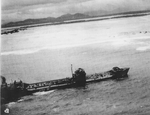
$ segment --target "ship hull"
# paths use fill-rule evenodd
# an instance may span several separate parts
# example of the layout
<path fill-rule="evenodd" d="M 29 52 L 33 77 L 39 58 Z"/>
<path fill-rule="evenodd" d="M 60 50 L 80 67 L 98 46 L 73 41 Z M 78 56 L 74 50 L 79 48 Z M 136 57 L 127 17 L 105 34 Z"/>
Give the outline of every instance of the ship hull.
<path fill-rule="evenodd" d="M 77 87 L 78 85 L 74 82 L 72 78 L 63 78 L 65 79 L 60 79 L 48 81 L 36 83 L 31 84 L 27 84 L 28 86 L 26 88 L 28 92 L 46 91 L 48 90 L 59 89 L 73 87 Z M 128 77 L 127 72 L 128 74 L 129 68 L 121 68 L 121 71 L 114 73 L 112 73 L 111 69 L 110 71 L 102 72 L 104 73 L 99 73 L 91 74 L 86 76 L 86 84 L 89 83 L 93 82 L 97 82 L 104 81 L 110 79 L 119 79 Z M 85 85 L 84 83 L 83 86 Z"/>
<path fill-rule="evenodd" d="M 128 77 L 127 72 L 128 74 L 129 68 L 119 68 L 119 70 L 112 70 L 114 69 L 105 72 L 92 74 L 88 75 L 85 76 L 85 83 L 83 84 L 81 83 L 80 85 L 75 82 L 74 78 L 66 78 L 53 80 L 41 82 L 28 84 L 26 83 L 19 83 L 19 85 L 9 84 L 5 87 L 1 88 L 1 93 L 4 94 L 1 98 L 1 100 L 2 104 L 17 100 L 23 96 L 28 95 L 30 95 L 36 92 L 43 91 L 47 91 L 55 89 L 61 89 L 75 87 L 84 86 L 89 83 L 96 82 L 104 81 L 110 79 L 120 79 Z"/>

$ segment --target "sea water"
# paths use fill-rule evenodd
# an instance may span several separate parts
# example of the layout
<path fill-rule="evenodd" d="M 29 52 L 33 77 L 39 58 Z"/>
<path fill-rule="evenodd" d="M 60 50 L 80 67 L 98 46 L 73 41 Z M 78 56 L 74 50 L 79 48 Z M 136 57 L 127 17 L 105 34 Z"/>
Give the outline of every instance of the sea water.
<path fill-rule="evenodd" d="M 50 92 L 43 92 L 30 96 L 22 97 L 21 101 L 12 103 L 8 106 L 12 115 L 18 115 L 22 114 L 27 115 L 29 114 L 34 115 L 52 115 L 56 114 L 63 115 L 93 115 L 131 115 L 146 115 L 150 114 L 150 62 L 150 15 L 145 16 L 114 19 L 99 21 L 88 22 L 48 26 L 29 28 L 27 30 L 12 34 L 4 35 L 1 36 L 2 40 L 1 41 L 2 45 L 1 50 L 1 74 L 6 77 L 8 83 L 9 82 L 20 79 L 24 82 L 31 83 L 44 81 L 54 79 L 69 77 L 71 77 L 71 64 L 73 64 L 73 71 L 80 67 L 84 69 L 87 74 L 106 71 L 115 66 L 124 67 L 130 67 L 129 73 L 129 78 L 119 81 L 112 80 L 96 83 L 89 84 L 84 87 L 59 90 L 57 90 Z"/>

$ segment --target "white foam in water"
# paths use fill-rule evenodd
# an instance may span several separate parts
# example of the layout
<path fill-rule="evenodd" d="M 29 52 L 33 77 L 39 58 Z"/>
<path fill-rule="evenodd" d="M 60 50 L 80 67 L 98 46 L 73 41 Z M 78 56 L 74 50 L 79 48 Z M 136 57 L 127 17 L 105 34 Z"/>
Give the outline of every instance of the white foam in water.
<path fill-rule="evenodd" d="M 119 46 L 129 45 L 127 44 L 129 44 L 129 40 L 127 41 L 124 39 L 120 40 L 120 39 L 109 40 L 108 39 L 104 40 L 99 40 L 83 42 L 74 44 L 71 44 L 67 45 L 69 44 L 65 45 L 67 44 L 61 45 L 51 46 L 47 46 L 35 49 L 21 50 L 6 52 L 2 52 L 1 55 L 21 55 L 30 54 L 38 52 L 42 50 L 53 49 L 57 49 L 68 48 L 82 46 L 93 44 L 103 43 L 107 42 L 111 42 L 112 44 L 112 45 L 120 47 Z"/>
<path fill-rule="evenodd" d="M 34 53 L 40 51 L 38 49 L 36 50 L 24 50 L 14 51 L 6 52 L 2 52 L 1 55 L 12 55 L 10 54 L 16 55 L 29 54 Z"/>
<path fill-rule="evenodd" d="M 16 102 L 21 102 L 25 100 L 23 99 L 21 99 Z"/>
<path fill-rule="evenodd" d="M 10 107 L 15 104 L 17 103 L 15 102 L 11 102 L 6 105 L 9 107 Z"/>
<path fill-rule="evenodd" d="M 108 41 L 104 40 L 106 41 L 101 41 L 89 42 L 85 43 L 75 44 L 71 45 L 73 44 L 69 45 L 62 45 L 58 46 L 46 47 L 42 47 L 38 49 L 24 50 L 14 51 L 6 52 L 2 52 L 1 55 L 19 55 L 30 54 L 38 52 L 42 50 L 49 49 L 54 49 L 67 48 L 80 46 L 92 44 L 106 42 L 113 41 L 111 40 Z"/>
<path fill-rule="evenodd" d="M 112 45 L 118 47 L 126 46 L 127 45 L 131 44 L 130 40 L 126 40 L 124 39 L 120 40 L 118 39 L 113 41 L 112 40 Z"/>
<path fill-rule="evenodd" d="M 33 94 L 39 96 L 48 94 L 54 92 L 56 90 L 52 90 L 50 91 L 44 91 L 35 93 Z"/>
<path fill-rule="evenodd" d="M 138 51 L 143 51 L 150 50 L 150 46 L 142 46 L 144 47 L 139 47 L 135 49 Z"/>

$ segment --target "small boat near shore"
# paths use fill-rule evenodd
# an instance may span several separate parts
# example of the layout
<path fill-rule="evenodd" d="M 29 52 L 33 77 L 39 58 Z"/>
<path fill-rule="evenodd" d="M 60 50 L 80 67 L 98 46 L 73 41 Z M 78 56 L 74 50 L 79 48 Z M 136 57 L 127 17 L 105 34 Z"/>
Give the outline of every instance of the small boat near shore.
<path fill-rule="evenodd" d="M 78 68 L 74 73 L 72 72 L 72 77 L 68 78 L 57 79 L 55 80 L 46 81 L 35 83 L 30 83 L 32 84 L 25 83 L 21 81 L 12 83 L 7 85 L 5 77 L 1 76 L 2 80 L 1 91 L 2 97 L 1 95 L 1 100 L 2 104 L 5 103 L 12 102 L 10 101 L 16 100 L 26 95 L 30 95 L 36 92 L 43 91 L 47 91 L 55 89 L 61 89 L 65 88 L 74 87 L 84 86 L 88 83 L 95 82 L 103 81 L 109 79 L 119 79 L 124 78 L 128 76 L 127 73 L 128 75 L 129 68 L 124 68 L 114 67 L 110 70 L 105 72 L 92 74 L 88 75 L 86 75 L 86 73 L 83 68 Z M 70 69 L 72 70 L 72 68 Z"/>

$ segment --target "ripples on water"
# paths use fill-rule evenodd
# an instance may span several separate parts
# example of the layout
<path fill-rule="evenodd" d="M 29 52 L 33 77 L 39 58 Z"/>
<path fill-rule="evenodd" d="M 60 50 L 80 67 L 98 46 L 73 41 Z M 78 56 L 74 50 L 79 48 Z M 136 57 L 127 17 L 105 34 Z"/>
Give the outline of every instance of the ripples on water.
<path fill-rule="evenodd" d="M 70 88 L 68 89 L 51 91 L 43 93 L 43 92 L 32 96 L 28 96 L 24 97 L 22 102 L 17 102 L 9 107 L 12 115 L 20 115 L 21 112 L 25 115 L 48 115 L 46 114 L 52 115 L 56 115 L 54 114 L 61 115 L 69 115 L 73 114 L 82 115 L 97 115 L 101 114 L 102 115 L 135 115 L 148 115 L 149 112 L 150 114 L 150 98 L 149 100 L 150 94 L 149 92 L 150 88 L 149 77 L 141 78 L 130 78 L 133 76 L 129 76 L 129 78 L 125 79 L 119 81 L 111 80 L 95 83 L 88 84 L 84 87 L 74 88 Z"/>
<path fill-rule="evenodd" d="M 99 72 L 110 69 L 114 66 L 130 67 L 129 78 L 120 81 L 110 80 L 102 82 L 87 84 L 86 87 L 74 88 L 37 93 L 33 95 L 23 97 L 22 99 L 17 102 L 8 104 L 11 115 L 77 115 L 146 115 L 150 115 L 150 77 L 149 73 L 150 67 L 150 63 L 149 42 L 150 44 L 149 34 L 142 31 L 149 31 L 149 16 L 144 17 L 138 17 L 135 22 L 135 18 L 120 19 L 104 21 L 99 21 L 84 23 L 66 25 L 56 26 L 50 26 L 30 29 L 24 32 L 5 36 L 2 39 L 3 50 L 8 52 L 3 52 L 2 65 L 3 65 L 2 72 L 8 79 L 15 78 L 13 79 L 19 78 L 26 82 L 30 82 L 43 81 L 62 77 L 67 77 L 71 75 L 70 68 L 71 63 L 75 65 L 75 67 L 83 67 L 88 74 L 91 73 Z M 61 46 L 61 48 L 66 45 L 69 47 L 63 49 L 48 49 L 52 46 Z M 63 41 L 61 36 L 65 36 Z M 39 51 L 42 46 L 43 50 Z M 21 49 L 21 52 L 16 50 Z M 81 44 L 78 47 L 77 44 Z"/>

